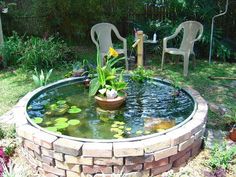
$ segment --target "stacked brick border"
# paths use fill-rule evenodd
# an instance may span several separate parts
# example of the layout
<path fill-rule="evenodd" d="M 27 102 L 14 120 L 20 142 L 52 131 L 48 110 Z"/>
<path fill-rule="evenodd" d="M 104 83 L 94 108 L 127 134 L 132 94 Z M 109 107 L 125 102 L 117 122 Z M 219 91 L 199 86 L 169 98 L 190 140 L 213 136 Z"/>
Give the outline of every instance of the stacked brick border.
<path fill-rule="evenodd" d="M 190 88 L 185 89 L 195 100 L 197 104 L 197 109 L 195 113 L 187 123 L 169 132 L 153 137 L 140 140 L 135 140 L 123 142 L 110 142 L 106 143 L 79 141 L 73 140 L 63 137 L 57 136 L 41 130 L 33 125 L 27 120 L 26 109 L 27 104 L 33 95 L 39 91 L 39 89 L 29 93 L 18 102 L 14 109 L 14 115 L 16 122 L 16 128 L 17 134 L 21 140 L 23 149 L 26 151 L 27 157 L 34 169 L 37 169 L 41 176 L 52 177 L 78 177 L 82 176 L 95 177 L 118 177 L 122 172 L 127 176 L 144 177 L 155 176 L 171 169 L 180 167 L 186 164 L 188 160 L 198 154 L 201 150 L 207 117 L 208 107 L 206 101 L 202 98 L 198 92 Z"/>

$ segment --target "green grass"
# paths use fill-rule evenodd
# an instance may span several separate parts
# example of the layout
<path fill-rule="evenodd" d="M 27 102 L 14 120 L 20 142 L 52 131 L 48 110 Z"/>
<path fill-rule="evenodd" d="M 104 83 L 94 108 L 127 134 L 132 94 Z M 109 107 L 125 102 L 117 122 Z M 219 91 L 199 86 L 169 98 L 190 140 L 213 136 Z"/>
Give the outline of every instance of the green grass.
<path fill-rule="evenodd" d="M 12 108 L 17 102 L 18 100 L 24 96 L 27 92 L 31 91 L 36 88 L 33 82 L 32 77 L 33 72 L 28 72 L 24 71 L 21 69 L 10 69 L 8 70 L 1 70 L 0 73 L 0 115 L 4 114 L 6 112 Z M 62 70 L 53 71 L 52 76 L 50 79 L 50 83 L 51 82 L 64 78 L 64 74 L 69 70 L 65 69 L 64 69 Z"/>

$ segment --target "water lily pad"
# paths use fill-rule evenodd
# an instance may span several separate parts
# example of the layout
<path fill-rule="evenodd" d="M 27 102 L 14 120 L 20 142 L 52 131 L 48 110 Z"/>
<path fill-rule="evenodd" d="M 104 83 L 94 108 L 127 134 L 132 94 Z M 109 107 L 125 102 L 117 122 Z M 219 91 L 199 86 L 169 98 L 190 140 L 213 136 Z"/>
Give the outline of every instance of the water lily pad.
<path fill-rule="evenodd" d="M 76 119 L 71 119 L 73 120 L 69 120 L 68 123 L 69 125 L 73 125 L 73 126 L 81 124 L 80 123 L 80 121 Z"/>
<path fill-rule="evenodd" d="M 55 119 L 55 122 L 58 123 L 63 123 L 67 122 L 68 118 L 64 117 L 62 117 Z"/>
<path fill-rule="evenodd" d="M 126 123 L 119 121 L 114 121 L 114 124 L 120 125 L 124 125 Z"/>
<path fill-rule="evenodd" d="M 57 132 L 57 128 L 55 127 L 48 127 L 46 128 L 48 131 Z"/>
<path fill-rule="evenodd" d="M 37 124 L 39 124 L 43 122 L 43 118 L 39 117 L 36 117 L 32 120 Z"/>
<path fill-rule="evenodd" d="M 131 131 L 131 128 L 127 127 L 129 128 L 124 129 L 127 131 Z"/>
<path fill-rule="evenodd" d="M 116 132 L 118 134 L 123 134 L 124 133 L 121 129 L 117 128 L 111 128 L 111 130 L 110 128 L 111 132 Z"/>
<path fill-rule="evenodd" d="M 144 132 L 141 130 L 140 130 L 136 131 L 137 136 L 138 135 L 140 135 Z"/>
<path fill-rule="evenodd" d="M 51 107 L 50 108 L 52 111 L 57 109 L 58 108 L 57 104 L 53 104 L 49 106 Z"/>
<path fill-rule="evenodd" d="M 146 130 L 147 131 L 144 131 L 145 136 L 146 135 L 151 133 L 151 132 Z"/>
<path fill-rule="evenodd" d="M 46 125 L 49 126 L 47 125 L 52 125 L 52 122 L 50 121 L 45 122 Z"/>
<path fill-rule="evenodd" d="M 64 100 L 60 100 L 56 102 L 58 103 L 56 104 L 62 105 L 66 103 L 66 101 Z"/>
<path fill-rule="evenodd" d="M 111 127 L 113 128 L 117 128 L 119 126 L 116 124 L 112 124 Z"/>
<path fill-rule="evenodd" d="M 82 110 L 79 108 L 75 106 L 72 106 L 68 111 L 68 113 L 72 114 L 76 114 L 81 112 Z"/>
<path fill-rule="evenodd" d="M 59 123 L 55 124 L 55 127 L 58 129 L 64 129 L 68 127 L 69 125 L 69 124 L 65 122 L 63 123 Z"/>

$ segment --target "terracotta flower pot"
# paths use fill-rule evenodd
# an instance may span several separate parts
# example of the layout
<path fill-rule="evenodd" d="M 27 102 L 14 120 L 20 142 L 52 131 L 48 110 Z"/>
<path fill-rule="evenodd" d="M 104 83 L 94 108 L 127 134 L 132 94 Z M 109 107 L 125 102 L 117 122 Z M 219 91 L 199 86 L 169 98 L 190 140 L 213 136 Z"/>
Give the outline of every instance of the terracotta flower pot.
<path fill-rule="evenodd" d="M 96 103 L 100 106 L 98 107 L 100 107 L 105 110 L 116 110 L 121 107 L 122 104 L 124 103 L 127 96 L 127 94 L 124 95 L 126 96 L 119 96 L 113 99 L 101 98 L 103 97 L 95 96 Z"/>
<path fill-rule="evenodd" d="M 236 127 L 234 126 L 231 130 L 229 134 L 229 137 L 231 140 L 236 142 Z"/>

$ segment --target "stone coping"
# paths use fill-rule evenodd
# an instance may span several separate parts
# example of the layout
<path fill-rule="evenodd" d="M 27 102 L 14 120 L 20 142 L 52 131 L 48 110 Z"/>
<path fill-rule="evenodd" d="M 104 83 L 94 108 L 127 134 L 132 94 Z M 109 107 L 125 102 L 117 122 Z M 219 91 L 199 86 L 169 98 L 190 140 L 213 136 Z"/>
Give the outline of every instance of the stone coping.
<path fill-rule="evenodd" d="M 188 120 L 168 131 L 161 134 L 153 134 L 153 136 L 143 136 L 142 139 L 137 138 L 129 139 L 128 138 L 123 141 L 110 141 L 106 142 L 96 141 L 81 141 L 78 139 L 72 139 L 67 136 L 61 136 L 45 131 L 41 128 L 31 123 L 26 112 L 26 108 L 29 101 L 34 95 L 47 88 L 56 84 L 52 84 L 46 87 L 39 88 L 34 91 L 29 93 L 18 102 L 13 111 L 16 122 L 16 128 L 17 134 L 22 140 L 23 147 L 28 153 L 33 160 L 32 164 L 39 172 L 46 176 L 63 176 L 67 177 L 86 176 L 93 176 L 98 177 L 104 174 L 118 174 L 122 172 L 135 176 L 151 176 L 159 174 L 168 170 L 174 167 L 178 167 L 186 163 L 188 159 L 195 156 L 200 150 L 201 145 L 207 119 L 208 106 L 205 100 L 201 97 L 199 93 L 190 87 L 185 89 L 193 98 L 196 104 L 195 110 Z M 68 81 L 72 81 L 76 79 L 67 79 L 56 83 L 58 84 Z"/>
<path fill-rule="evenodd" d="M 185 92 L 186 93 L 193 99 L 194 103 L 194 109 L 192 113 L 189 117 L 179 124 L 169 129 L 162 132 L 150 134 L 151 135 L 145 135 L 137 137 L 132 138 L 118 139 L 108 139 L 110 140 L 104 139 L 88 139 L 75 137 L 64 135 L 59 135 L 53 132 L 47 130 L 41 127 L 32 121 L 29 117 L 27 113 L 27 107 L 30 101 L 37 95 L 46 90 L 59 85 L 66 84 L 64 85 L 84 79 L 84 77 L 78 77 L 76 78 L 72 78 L 64 79 L 48 85 L 44 87 L 41 87 L 29 93 L 19 101 L 18 105 L 23 108 L 25 113 L 24 113 L 27 120 L 21 121 L 24 122 L 28 121 L 27 122 L 41 130 L 48 133 L 49 134 L 64 138 L 65 138 L 78 141 L 87 142 L 101 142 L 106 143 L 111 142 L 109 143 L 116 142 L 126 142 L 142 140 L 144 139 L 156 137 L 161 135 L 165 135 L 165 134 L 181 127 L 193 118 L 193 116 L 196 112 L 198 105 L 197 99 L 194 95 L 194 91 L 191 90 L 193 89 L 187 88 L 181 90 Z M 161 79 L 156 78 L 152 78 L 155 80 L 159 82 L 161 82 L 165 84 L 172 85 L 169 81 Z"/>

